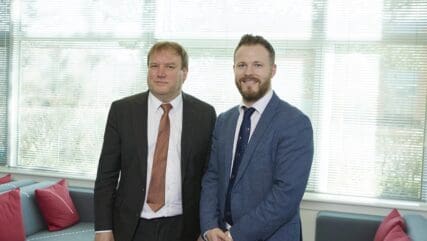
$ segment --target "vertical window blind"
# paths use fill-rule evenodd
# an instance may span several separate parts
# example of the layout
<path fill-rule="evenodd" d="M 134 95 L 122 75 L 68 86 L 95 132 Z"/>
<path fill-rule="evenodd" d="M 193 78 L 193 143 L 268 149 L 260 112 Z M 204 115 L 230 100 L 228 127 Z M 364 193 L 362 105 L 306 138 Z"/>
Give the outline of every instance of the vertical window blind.
<path fill-rule="evenodd" d="M 8 130 L 7 126 L 8 100 L 8 64 L 10 45 L 10 1 L 0 1 L 0 164 L 5 164 L 7 159 L 7 142 Z"/>
<path fill-rule="evenodd" d="M 152 43 L 161 40 L 174 40 L 184 45 L 189 52 L 190 62 L 189 76 L 184 85 L 185 91 L 213 104 L 219 113 L 240 102 L 240 96 L 234 84 L 233 66 L 233 50 L 242 34 L 249 33 L 262 35 L 271 41 L 276 50 L 278 71 L 272 82 L 273 88 L 280 97 L 301 109 L 311 117 L 315 133 L 315 156 L 308 187 L 309 192 L 356 196 L 423 201 L 427 200 L 425 179 L 426 161 L 427 53 L 427 2 L 419 0 L 267 0 L 262 2 L 243 0 L 230 1 L 158 0 L 91 1 L 39 0 L 11 0 L 11 7 L 0 14 L 5 20 L 10 13 L 11 23 L 5 22 L 4 28 L 11 29 L 11 45 L 0 45 L 0 58 L 11 58 L 8 73 L 0 76 L 1 91 L 0 104 L 1 128 L 0 159 L 3 148 L 16 155 L 16 160 L 8 160 L 17 167 L 43 169 L 90 176 L 95 175 L 109 105 L 113 100 L 146 90 L 146 54 Z M 17 137 L 7 146 L 5 139 L 7 130 Z M 15 118 L 11 119 L 6 107 L 13 111 Z"/>

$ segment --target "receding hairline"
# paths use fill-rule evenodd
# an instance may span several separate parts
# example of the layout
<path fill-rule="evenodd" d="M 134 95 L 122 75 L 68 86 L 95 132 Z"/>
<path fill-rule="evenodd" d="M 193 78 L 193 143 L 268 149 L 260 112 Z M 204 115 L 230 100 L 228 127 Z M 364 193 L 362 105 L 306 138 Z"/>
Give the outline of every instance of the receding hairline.
<path fill-rule="evenodd" d="M 188 55 L 184 47 L 178 43 L 177 42 L 167 41 L 160 41 L 162 42 L 158 42 L 151 47 L 147 55 L 147 67 L 150 63 L 150 59 L 151 57 L 154 53 L 158 53 L 164 51 L 170 51 L 181 58 L 181 69 L 185 69 L 188 70 L 188 64 L 189 60 L 188 59 Z"/>

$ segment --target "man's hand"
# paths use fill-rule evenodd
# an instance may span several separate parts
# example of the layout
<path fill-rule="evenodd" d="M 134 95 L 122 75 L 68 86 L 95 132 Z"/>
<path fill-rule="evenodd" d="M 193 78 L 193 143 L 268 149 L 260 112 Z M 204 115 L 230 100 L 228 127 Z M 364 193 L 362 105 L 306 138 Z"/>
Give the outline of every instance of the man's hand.
<path fill-rule="evenodd" d="M 228 241 L 230 240 L 222 230 L 218 228 L 216 228 L 208 230 L 206 234 L 208 241 Z"/>
<path fill-rule="evenodd" d="M 197 239 L 197 241 L 204 241 L 201 235 L 199 235 Z"/>
<path fill-rule="evenodd" d="M 227 236 L 227 241 L 233 241 L 230 231 L 226 231 L 228 232 L 225 232 L 226 238 Z"/>
<path fill-rule="evenodd" d="M 95 241 L 114 241 L 114 239 L 113 232 L 109 231 L 110 232 L 100 232 L 95 234 Z"/>

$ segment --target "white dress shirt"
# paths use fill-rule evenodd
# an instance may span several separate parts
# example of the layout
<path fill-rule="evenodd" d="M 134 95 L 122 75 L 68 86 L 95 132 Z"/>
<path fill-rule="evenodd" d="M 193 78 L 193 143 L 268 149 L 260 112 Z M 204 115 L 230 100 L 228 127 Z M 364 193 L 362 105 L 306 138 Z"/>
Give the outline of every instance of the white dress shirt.
<path fill-rule="evenodd" d="M 242 103 L 240 104 L 239 111 L 239 118 L 238 118 L 235 132 L 233 148 L 233 159 L 231 165 L 231 170 L 233 166 L 234 160 L 235 151 L 237 143 L 240 127 L 242 123 L 244 114 L 244 111 L 242 107 L 248 107 L 246 108 L 252 107 L 256 110 L 254 112 L 251 116 L 251 126 L 250 135 L 248 141 L 249 142 L 256 127 L 260 119 L 262 114 L 273 95 L 273 92 L 271 88 L 263 97 L 258 100 L 251 106 L 246 106 Z"/>
<path fill-rule="evenodd" d="M 182 208 L 181 163 L 181 143 L 183 106 L 182 93 L 170 102 L 172 108 L 169 113 L 170 123 L 170 132 L 168 152 L 166 171 L 165 190 L 165 205 L 159 210 L 157 212 L 153 212 L 147 203 L 148 192 L 150 184 L 154 153 L 157 140 L 158 130 L 161 117 L 163 113 L 163 109 L 160 107 L 163 103 L 153 95 L 150 92 L 148 98 L 147 134 L 148 148 L 146 190 L 146 196 L 141 214 L 141 217 L 147 219 L 180 215 L 183 213 Z"/>

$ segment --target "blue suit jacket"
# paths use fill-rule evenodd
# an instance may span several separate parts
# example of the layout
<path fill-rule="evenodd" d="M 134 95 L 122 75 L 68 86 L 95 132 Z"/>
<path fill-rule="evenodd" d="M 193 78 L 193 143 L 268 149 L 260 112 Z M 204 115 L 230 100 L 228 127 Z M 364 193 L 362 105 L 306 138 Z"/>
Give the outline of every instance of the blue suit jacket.
<path fill-rule="evenodd" d="M 251 137 L 241 162 L 231 196 L 231 207 L 234 224 L 230 231 L 234 241 L 256 241 L 260 240 L 279 241 L 300 241 L 301 229 L 299 211 L 299 205 L 305 190 L 311 167 L 313 155 L 313 133 L 310 121 L 301 111 L 278 98 L 274 93 L 272 98 L 263 113 Z M 218 116 L 214 131 L 211 155 L 207 171 L 203 177 L 200 213 L 202 233 L 216 227 L 224 228 L 223 219 L 226 193 L 231 169 L 234 137 L 239 111 L 237 106 Z"/>

